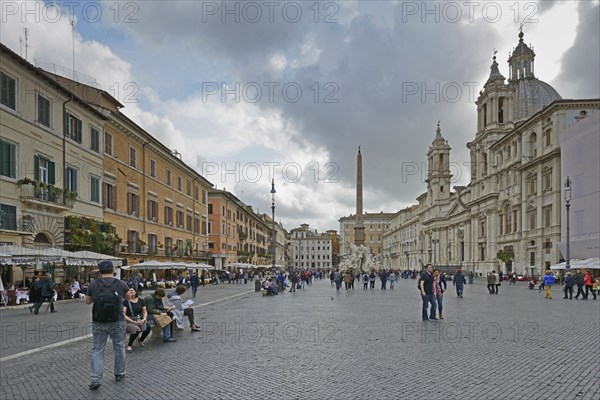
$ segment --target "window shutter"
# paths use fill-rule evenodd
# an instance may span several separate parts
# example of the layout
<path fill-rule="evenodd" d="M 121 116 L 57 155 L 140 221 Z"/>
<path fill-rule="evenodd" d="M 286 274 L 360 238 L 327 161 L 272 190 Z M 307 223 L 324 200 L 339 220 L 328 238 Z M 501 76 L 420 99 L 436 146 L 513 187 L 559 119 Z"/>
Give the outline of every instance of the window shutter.
<path fill-rule="evenodd" d="M 69 136 L 69 119 L 68 114 L 65 110 L 63 117 L 63 121 L 64 133 L 65 136 Z"/>
<path fill-rule="evenodd" d="M 136 195 L 134 195 L 135 202 L 135 206 L 136 214 L 139 215 L 140 213 L 140 196 Z"/>
<path fill-rule="evenodd" d="M 12 144 L 4 142 L 0 142 L 0 175 L 15 178 L 15 162 L 16 146 Z"/>
<path fill-rule="evenodd" d="M 34 179 L 38 182 L 40 178 L 39 173 L 39 158 L 38 156 L 34 156 Z"/>
<path fill-rule="evenodd" d="M 149 200 L 147 202 L 147 206 L 148 214 L 147 212 L 148 218 L 150 221 L 152 218 L 152 202 L 153 201 Z"/>
<path fill-rule="evenodd" d="M 53 185 L 55 185 L 55 163 L 51 161 L 48 161 L 48 184 Z"/>
<path fill-rule="evenodd" d="M 117 187 L 115 186 L 111 186 L 112 208 L 112 209 L 116 211 L 117 209 Z"/>
<path fill-rule="evenodd" d="M 8 152 L 9 148 L 7 143 L 0 141 L 0 175 L 5 176 L 7 176 L 8 170 L 9 169 L 8 164 L 8 159 L 9 157 Z"/>
<path fill-rule="evenodd" d="M 107 183 L 103 183 L 102 186 L 103 190 L 102 191 L 102 202 L 103 208 L 105 208 L 107 207 L 108 193 L 107 187 L 108 187 Z"/>
<path fill-rule="evenodd" d="M 82 143 L 82 121 L 78 119 L 76 119 L 77 123 L 77 131 L 76 140 L 78 143 Z"/>
<path fill-rule="evenodd" d="M 128 214 L 132 214 L 132 193 L 128 192 L 127 195 L 127 210 Z"/>

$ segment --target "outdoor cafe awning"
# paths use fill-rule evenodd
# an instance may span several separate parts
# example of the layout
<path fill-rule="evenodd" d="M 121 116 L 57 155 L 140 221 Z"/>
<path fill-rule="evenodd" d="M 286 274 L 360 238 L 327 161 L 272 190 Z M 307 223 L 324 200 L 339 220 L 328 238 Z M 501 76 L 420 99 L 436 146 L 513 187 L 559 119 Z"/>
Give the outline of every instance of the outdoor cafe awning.
<path fill-rule="evenodd" d="M 215 269 L 215 267 L 210 265 L 201 263 L 199 264 L 192 263 L 188 263 L 186 269 L 195 270 L 201 269 L 204 270 L 210 270 Z"/>
<path fill-rule="evenodd" d="M 151 260 L 140 263 L 131 265 L 132 266 L 125 266 L 121 269 L 128 270 L 132 269 L 139 270 L 159 270 L 182 269 L 186 269 L 188 268 L 186 263 L 170 262 L 161 262 L 154 260 Z"/>
<path fill-rule="evenodd" d="M 600 269 L 600 257 L 594 257 L 596 258 L 591 258 L 583 260 L 570 260 L 571 269 Z M 550 266 L 550 270 L 566 270 L 566 261 L 561 263 Z"/>
<path fill-rule="evenodd" d="M 255 268 L 255 266 L 251 264 L 243 263 L 231 263 L 227 266 L 240 269 L 248 269 Z"/>
<path fill-rule="evenodd" d="M 34 264 L 38 262 L 48 263 L 61 262 L 66 258 L 73 257 L 73 253 L 63 249 L 57 248 L 27 248 L 19 246 L 7 246 L 2 251 L 0 255 L 0 263 L 3 265 L 13 265 Z"/>
<path fill-rule="evenodd" d="M 94 252 L 85 250 L 87 251 L 81 251 L 73 252 L 73 257 L 65 258 L 65 264 L 71 266 L 96 266 L 99 262 L 104 260 L 108 260 L 112 261 L 115 267 L 121 267 L 123 262 L 121 258 L 116 257 Z"/>

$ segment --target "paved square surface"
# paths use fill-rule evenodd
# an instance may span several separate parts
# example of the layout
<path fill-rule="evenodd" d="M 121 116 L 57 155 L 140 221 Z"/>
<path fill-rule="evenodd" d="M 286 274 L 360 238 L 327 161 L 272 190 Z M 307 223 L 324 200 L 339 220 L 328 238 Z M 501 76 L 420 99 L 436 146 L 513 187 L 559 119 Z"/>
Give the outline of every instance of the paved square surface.
<path fill-rule="evenodd" d="M 236 399 L 290 398 L 295 399 L 484 399 L 600 399 L 600 300 L 564 300 L 558 286 L 554 288 L 554 299 L 546 300 L 543 293 L 528 290 L 526 282 L 511 286 L 504 282 L 498 295 L 489 295 L 483 282 L 465 286 L 465 299 L 457 299 L 451 286 L 444 298 L 444 321 L 421 322 L 421 303 L 415 280 L 401 280 L 393 290 L 366 290 L 359 284 L 354 291 L 335 291 L 328 280 L 323 280 L 296 292 L 269 297 L 252 292 L 250 285 L 220 285 L 199 291 L 195 312 L 202 325 L 203 334 L 191 334 L 188 329 L 176 333 L 177 342 L 166 344 L 155 338 L 149 338 L 145 350 L 134 346 L 134 352 L 127 355 L 127 379 L 116 384 L 112 372 L 112 347 L 107 345 L 103 386 L 96 392 L 88 391 L 91 339 L 67 340 L 89 332 L 91 308 L 79 302 L 64 304 L 56 314 L 30 315 L 26 309 L 1 311 L 0 399 L 165 399 L 169 398 Z M 25 352 L 46 345 L 44 350 L 25 354 Z M 65 344 L 53 348 L 51 343 L 65 340 Z"/>

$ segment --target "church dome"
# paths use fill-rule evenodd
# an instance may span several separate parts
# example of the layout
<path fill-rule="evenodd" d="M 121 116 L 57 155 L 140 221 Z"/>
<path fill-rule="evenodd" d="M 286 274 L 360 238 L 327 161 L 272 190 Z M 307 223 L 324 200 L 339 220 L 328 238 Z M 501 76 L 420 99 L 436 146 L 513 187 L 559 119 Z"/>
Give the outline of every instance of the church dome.
<path fill-rule="evenodd" d="M 514 104 L 513 117 L 515 121 L 526 119 L 533 115 L 554 101 L 562 99 L 558 92 L 550 85 L 534 77 L 528 77 L 514 81 L 511 83 L 514 88 Z"/>
<path fill-rule="evenodd" d="M 527 46 L 523 41 L 524 34 L 521 29 L 519 36 L 519 42 L 517 46 L 509 56 L 508 62 L 510 75 L 509 84 L 514 91 L 514 97 L 513 120 L 516 122 L 530 117 L 554 101 L 562 99 L 558 92 L 550 85 L 536 78 L 534 72 L 534 62 L 535 54 L 532 47 Z"/>

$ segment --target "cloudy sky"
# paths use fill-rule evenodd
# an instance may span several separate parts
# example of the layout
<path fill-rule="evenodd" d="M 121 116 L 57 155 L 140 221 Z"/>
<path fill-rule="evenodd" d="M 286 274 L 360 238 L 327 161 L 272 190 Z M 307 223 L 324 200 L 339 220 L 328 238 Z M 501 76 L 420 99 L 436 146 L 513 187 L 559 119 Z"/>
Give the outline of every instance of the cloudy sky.
<path fill-rule="evenodd" d="M 455 186 L 468 184 L 466 143 L 474 138 L 476 110 L 473 100 L 487 79 L 494 50 L 498 51 L 499 70 L 507 77 L 507 55 L 518 42 L 518 29 L 522 23 L 526 42 L 535 46 L 537 77 L 551 84 L 565 98 L 600 98 L 600 14 L 598 1 L 487 2 L 313 1 L 280 2 L 116 1 L 96 2 L 1 2 L 0 41 L 25 58 L 25 48 L 20 44 L 25 26 L 29 33 L 28 60 L 33 63 L 52 63 L 88 75 L 126 106 L 122 111 L 169 147 L 182 153 L 183 159 L 219 188 L 226 188 L 260 212 L 270 212 L 270 178 L 276 179 L 276 217 L 288 230 L 306 222 L 318 230 L 339 229 L 338 218 L 354 212 L 357 147 L 362 145 L 365 212 L 393 212 L 415 203 L 415 198 L 426 190 L 423 165 L 438 119 L 451 148 Z M 74 37 L 69 16 L 74 16 Z"/>

